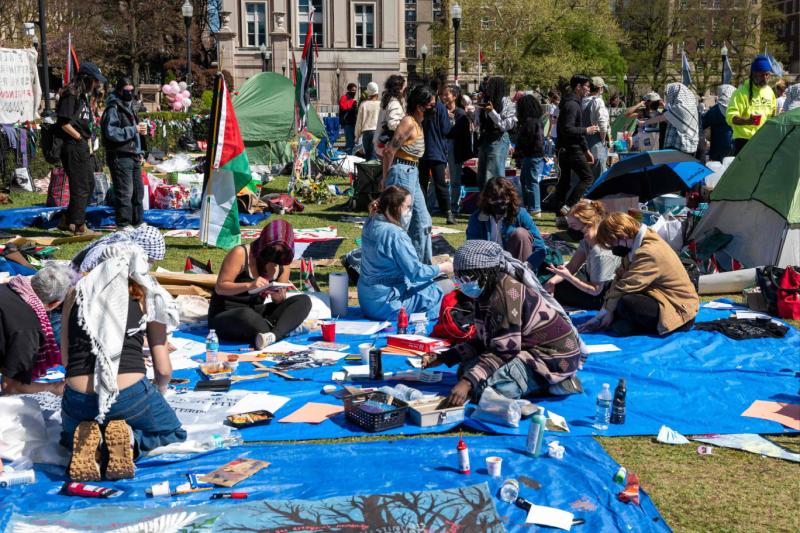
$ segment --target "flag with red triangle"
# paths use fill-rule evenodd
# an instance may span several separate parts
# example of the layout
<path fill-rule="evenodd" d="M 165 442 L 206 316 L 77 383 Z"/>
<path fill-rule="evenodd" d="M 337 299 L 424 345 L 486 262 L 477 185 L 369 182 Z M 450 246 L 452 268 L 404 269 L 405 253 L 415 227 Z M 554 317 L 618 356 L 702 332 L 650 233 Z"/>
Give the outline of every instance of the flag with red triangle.
<path fill-rule="evenodd" d="M 68 37 L 66 62 L 63 77 L 63 82 L 65 86 L 69 84 L 71 79 L 78 73 L 80 67 L 77 56 L 71 41 L 71 33 Z"/>

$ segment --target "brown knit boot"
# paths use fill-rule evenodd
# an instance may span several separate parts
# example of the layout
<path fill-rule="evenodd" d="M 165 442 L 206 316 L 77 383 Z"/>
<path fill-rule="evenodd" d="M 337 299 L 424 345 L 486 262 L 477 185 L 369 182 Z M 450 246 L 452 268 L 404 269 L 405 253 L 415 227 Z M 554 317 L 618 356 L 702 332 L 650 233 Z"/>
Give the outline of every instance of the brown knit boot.
<path fill-rule="evenodd" d="M 108 462 L 105 474 L 107 480 L 132 479 L 135 474 L 135 466 L 133 460 L 133 449 L 132 430 L 124 420 L 115 420 L 109 422 L 105 428 L 104 433 L 104 438 L 106 446 L 108 450 Z"/>
<path fill-rule="evenodd" d="M 76 427 L 73 437 L 73 449 L 68 471 L 70 479 L 74 481 L 100 481 L 101 477 L 100 466 L 98 460 L 98 455 L 101 438 L 101 434 L 99 426 L 96 421 L 83 421 Z"/>

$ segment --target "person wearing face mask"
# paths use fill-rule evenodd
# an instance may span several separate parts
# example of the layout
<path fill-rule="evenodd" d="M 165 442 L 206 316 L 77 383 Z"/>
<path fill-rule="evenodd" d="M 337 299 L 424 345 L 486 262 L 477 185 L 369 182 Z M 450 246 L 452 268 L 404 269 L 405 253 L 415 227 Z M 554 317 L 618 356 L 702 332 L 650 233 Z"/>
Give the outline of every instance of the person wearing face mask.
<path fill-rule="evenodd" d="M 614 212 L 605 217 L 598 227 L 595 239 L 598 245 L 608 249 L 623 260 L 615 280 L 606 293 L 602 308 L 596 316 L 580 327 L 579 331 L 593 331 L 611 328 L 617 335 L 626 336 L 637 334 L 655 334 L 663 336 L 678 331 L 688 331 L 692 327 L 699 308 L 699 296 L 679 258 L 669 245 L 655 232 L 626 213 Z"/>
<path fill-rule="evenodd" d="M 580 363 L 582 343 L 567 313 L 543 288 L 526 265 L 515 259 L 496 242 L 468 240 L 457 250 L 454 260 L 455 277 L 463 294 L 473 299 L 477 337 L 443 352 L 424 357 L 422 367 L 429 368 L 444 364 L 451 366 L 458 364 L 458 382 L 451 391 L 447 400 L 448 405 L 463 405 L 468 399 L 477 403 L 487 387 L 512 400 L 536 394 L 568 395 L 582 392 L 582 385 L 576 374 Z"/>
<path fill-rule="evenodd" d="M 402 306 L 408 313 L 425 312 L 431 320 L 438 317 L 440 305 L 444 295 L 454 289 L 450 280 L 434 281 L 441 274 L 450 275 L 453 271 L 452 263 L 448 262 L 437 265 L 428 265 L 421 263 L 406 229 L 411 222 L 413 197 L 407 189 L 399 186 L 388 186 L 370 206 L 371 215 L 362 231 L 362 254 L 358 287 L 358 293 L 361 309 L 367 317 L 377 320 L 394 320 Z"/>
<path fill-rule="evenodd" d="M 776 98 L 773 90 L 768 84 L 772 69 L 771 60 L 765 55 L 757 55 L 751 64 L 750 78 L 737 88 L 731 97 L 726 113 L 726 120 L 733 130 L 734 150 L 734 156 L 738 154 L 745 145 L 767 120 L 777 114 L 777 107 Z"/>
<path fill-rule="evenodd" d="M 70 193 L 69 204 L 58 225 L 59 230 L 82 234 L 86 232 L 85 215 L 87 205 L 94 192 L 93 144 L 94 118 L 90 103 L 91 96 L 106 79 L 94 63 L 86 61 L 81 64 L 78 74 L 67 86 L 62 89 L 56 110 L 57 122 L 61 129 L 60 134 L 63 140 L 61 156 L 62 163 L 68 178 Z"/>
<path fill-rule="evenodd" d="M 516 259 L 528 262 L 535 271 L 540 267 L 546 257 L 546 245 L 535 223 L 527 210 L 521 208 L 521 200 L 515 186 L 505 178 L 493 178 L 486 184 L 479 197 L 478 209 L 470 217 L 466 231 L 467 239 L 492 241 L 499 244 Z"/>
<path fill-rule="evenodd" d="M 348 155 L 352 155 L 355 144 L 355 128 L 357 120 L 358 108 L 358 102 L 356 98 L 358 86 L 354 83 L 347 84 L 347 92 L 340 97 L 339 104 L 339 117 L 345 133 L 345 146 L 344 150 Z"/>
<path fill-rule="evenodd" d="M 101 130 L 106 153 L 107 163 L 110 170 L 114 191 L 114 202 L 117 228 L 121 230 L 129 230 L 142 224 L 144 215 L 143 202 L 144 187 L 141 175 L 142 144 L 139 136 L 145 134 L 147 130 L 146 124 L 139 122 L 138 117 L 132 106 L 134 98 L 134 87 L 131 78 L 123 77 L 116 84 L 115 91 L 111 93 L 106 101 L 106 108 L 101 119 Z"/>
<path fill-rule="evenodd" d="M 310 315 L 312 300 L 305 294 L 287 296 L 287 288 L 270 287 L 273 282 L 290 283 L 290 265 L 294 257 L 294 243 L 293 228 L 289 222 L 279 219 L 271 222 L 263 229 L 259 237 L 251 243 L 237 246 L 228 253 L 223 262 L 210 302 L 208 324 L 211 329 L 215 329 L 221 339 L 233 342 L 253 342 L 257 350 L 261 349 L 285 337 L 298 327 Z M 263 292 L 251 292 L 263 287 Z"/>
<path fill-rule="evenodd" d="M 600 201 L 582 200 L 573 206 L 566 217 L 570 233 L 575 232 L 581 236 L 578 248 L 566 265 L 549 266 L 548 270 L 555 275 L 544 284 L 545 289 L 553 295 L 563 305 L 584 309 L 600 309 L 603 303 L 605 293 L 615 277 L 616 270 L 620 264 L 620 258 L 614 255 L 608 250 L 596 244 L 595 239 L 598 225 L 605 216 L 605 211 Z"/>

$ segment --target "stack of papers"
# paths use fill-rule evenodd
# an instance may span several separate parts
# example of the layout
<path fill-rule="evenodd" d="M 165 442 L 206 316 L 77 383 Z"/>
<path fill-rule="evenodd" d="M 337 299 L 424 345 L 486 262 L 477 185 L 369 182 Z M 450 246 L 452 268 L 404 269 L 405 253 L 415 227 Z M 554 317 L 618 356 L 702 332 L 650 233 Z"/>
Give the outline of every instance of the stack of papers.
<path fill-rule="evenodd" d="M 274 413 L 289 401 L 288 397 L 273 395 L 265 393 L 249 393 L 238 401 L 235 405 L 231 407 L 227 410 L 227 414 L 231 415 L 252 412 L 252 411 L 265 410 Z"/>
<path fill-rule="evenodd" d="M 336 335 L 358 335 L 365 336 L 374 335 L 392 325 L 387 321 L 382 322 L 366 321 L 358 321 L 336 320 Z"/>

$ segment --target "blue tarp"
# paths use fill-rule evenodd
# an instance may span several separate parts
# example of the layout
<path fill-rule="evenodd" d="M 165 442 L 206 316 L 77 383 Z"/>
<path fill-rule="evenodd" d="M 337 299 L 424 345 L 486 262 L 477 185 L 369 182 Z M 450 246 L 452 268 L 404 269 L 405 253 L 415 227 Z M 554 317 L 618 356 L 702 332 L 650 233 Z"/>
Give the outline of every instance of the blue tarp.
<path fill-rule="evenodd" d="M 58 224 L 59 216 L 67 208 L 61 207 L 32 206 L 21 208 L 0 210 L 0 229 L 23 228 L 39 228 L 48 229 L 53 228 Z M 147 224 L 162 229 L 200 229 L 200 211 L 184 210 L 169 210 L 151 209 L 144 212 L 144 220 Z M 107 206 L 93 206 L 87 208 L 86 215 L 87 224 L 93 228 L 115 225 L 114 208 Z M 245 226 L 255 226 L 267 218 L 269 214 L 240 214 L 240 225 Z"/>
<path fill-rule="evenodd" d="M 59 525 L 81 531 L 109 529 L 109 519 L 119 528 L 152 519 L 159 514 L 180 510 L 184 519 L 190 516 L 206 519 L 219 513 L 223 514 L 209 530 L 219 531 L 239 519 L 237 530 L 244 526 L 266 531 L 264 500 L 315 500 L 343 496 L 431 491 L 488 484 L 488 490 L 480 490 L 480 496 L 491 498 L 509 531 L 531 531 L 525 524 L 525 512 L 496 498 L 503 479 L 514 478 L 520 480 L 521 496 L 538 505 L 546 505 L 569 511 L 587 521 L 580 531 L 670 531 L 647 495 L 641 490 L 641 505 L 624 504 L 615 497 L 622 487 L 611 480 L 619 465 L 591 438 L 574 438 L 564 442 L 566 454 L 562 461 L 547 457 L 531 458 L 521 449 L 520 440 L 506 437 L 466 437 L 473 470 L 468 476 L 457 472 L 456 437 L 449 437 L 354 443 L 272 445 L 251 445 L 210 453 L 180 462 L 167 462 L 154 458 L 139 465 L 135 479 L 116 482 L 100 482 L 95 484 L 125 490 L 121 498 L 102 500 L 62 496 L 57 493 L 65 480 L 63 467 L 37 466 L 37 483 L 0 490 L 0 530 L 13 512 L 18 513 L 12 522 L 34 527 L 38 524 Z M 143 490 L 160 481 L 169 481 L 172 487 L 184 482 L 187 472 L 206 473 L 240 456 L 269 461 L 271 466 L 229 489 L 220 488 L 212 492 L 244 491 L 249 493 L 248 503 L 236 505 L 229 501 L 217 501 L 209 505 L 210 491 L 157 499 L 147 498 Z M 484 467 L 487 456 L 500 456 L 503 460 L 501 478 L 491 478 Z M 352 517 L 349 499 L 332 506 Z"/>
<path fill-rule="evenodd" d="M 721 433 L 777 433 L 788 430 L 776 422 L 739 416 L 755 399 L 800 403 L 797 395 L 800 369 L 800 333 L 792 327 L 785 338 L 735 341 L 717 333 L 698 331 L 674 334 L 665 338 L 650 336 L 619 338 L 601 334 L 588 334 L 583 337 L 589 345 L 613 343 L 622 351 L 592 354 L 580 376 L 585 389 L 584 393 L 566 397 L 535 397 L 535 402 L 566 418 L 570 428 L 569 436 L 599 434 L 592 426 L 596 396 L 605 381 L 614 388 L 619 378 L 625 378 L 627 385 L 627 419 L 625 425 L 613 425 L 602 435 L 656 435 L 662 423 L 685 434 Z M 343 360 L 332 366 L 290 372 L 293 376 L 309 378 L 309 381 L 287 381 L 277 377 L 234 384 L 235 389 L 267 391 L 293 399 L 277 412 L 279 419 L 310 401 L 340 404 L 338 400 L 321 393 L 323 385 L 332 383 L 331 373 L 347 365 Z M 367 433 L 345 421 L 341 414 L 319 425 L 277 423 L 243 430 L 246 441 L 300 440 L 354 436 Z M 529 424 L 524 420 L 518 428 L 503 427 L 468 418 L 466 424 L 473 428 L 497 434 L 526 435 Z M 428 385 L 407 383 L 424 391 L 446 395 L 456 380 L 454 368 L 441 367 L 447 373 L 441 383 Z M 444 431 L 453 426 L 421 428 L 407 424 L 388 433 L 414 434 Z M 386 370 L 410 369 L 404 357 L 387 355 L 383 359 Z M 703 308 L 697 320 L 704 321 L 726 317 L 731 312 Z M 350 353 L 357 353 L 357 345 L 372 339 L 338 336 L 336 341 L 351 344 Z M 321 340 L 316 333 L 290 339 L 301 344 Z M 176 371 L 177 376 L 199 380 L 197 370 Z M 239 374 L 253 373 L 252 365 L 243 362 L 239 367 Z M 200 340 L 206 335 L 204 328 L 192 334 L 178 333 Z M 577 322 L 588 319 L 589 313 L 576 317 Z M 364 386 L 380 386 L 381 383 L 364 382 Z M 222 348 L 237 352 L 238 345 Z M 385 345 L 385 338 L 378 338 L 377 345 Z"/>

